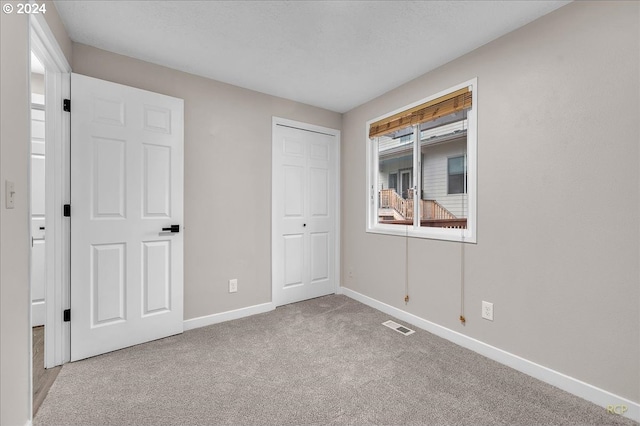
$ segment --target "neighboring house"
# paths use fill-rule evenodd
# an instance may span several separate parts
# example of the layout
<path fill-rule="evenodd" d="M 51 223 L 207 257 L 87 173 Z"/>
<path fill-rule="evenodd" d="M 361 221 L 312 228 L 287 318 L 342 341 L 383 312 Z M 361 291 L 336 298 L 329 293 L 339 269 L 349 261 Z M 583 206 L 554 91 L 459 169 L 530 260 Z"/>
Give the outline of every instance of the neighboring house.
<path fill-rule="evenodd" d="M 463 111 L 423 124 L 420 129 L 421 163 L 420 174 L 416 181 L 420 195 L 421 221 L 426 226 L 465 227 L 468 209 L 468 201 L 466 185 L 467 114 Z M 407 128 L 381 137 L 378 141 L 379 189 L 379 207 L 378 214 L 380 222 L 406 224 L 413 216 L 414 195 L 413 154 L 414 137 L 411 126 Z"/>

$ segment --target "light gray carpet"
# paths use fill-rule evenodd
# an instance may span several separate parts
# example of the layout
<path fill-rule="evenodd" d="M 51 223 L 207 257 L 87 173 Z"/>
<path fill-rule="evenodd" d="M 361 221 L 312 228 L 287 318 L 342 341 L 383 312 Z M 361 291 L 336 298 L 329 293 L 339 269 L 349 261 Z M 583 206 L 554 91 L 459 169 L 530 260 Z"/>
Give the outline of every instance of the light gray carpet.
<path fill-rule="evenodd" d="M 630 425 L 636 423 L 613 414 L 606 414 L 606 410 L 421 330 L 407 337 L 381 325 L 389 316 L 343 296 L 328 296 L 279 308 L 272 312 L 190 331 L 183 334 L 65 365 L 36 416 L 34 425 L 186 425 L 253 424 L 265 425 L 342 424 L 514 425 L 555 424 Z"/>

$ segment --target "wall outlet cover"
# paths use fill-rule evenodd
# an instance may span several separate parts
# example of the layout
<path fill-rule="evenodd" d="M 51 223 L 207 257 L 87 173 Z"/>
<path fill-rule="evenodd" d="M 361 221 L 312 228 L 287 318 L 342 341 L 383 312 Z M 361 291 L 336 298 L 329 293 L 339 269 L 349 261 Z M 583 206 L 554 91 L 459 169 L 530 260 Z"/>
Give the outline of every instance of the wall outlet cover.
<path fill-rule="evenodd" d="M 493 303 L 482 301 L 482 318 L 492 321 L 493 321 Z"/>

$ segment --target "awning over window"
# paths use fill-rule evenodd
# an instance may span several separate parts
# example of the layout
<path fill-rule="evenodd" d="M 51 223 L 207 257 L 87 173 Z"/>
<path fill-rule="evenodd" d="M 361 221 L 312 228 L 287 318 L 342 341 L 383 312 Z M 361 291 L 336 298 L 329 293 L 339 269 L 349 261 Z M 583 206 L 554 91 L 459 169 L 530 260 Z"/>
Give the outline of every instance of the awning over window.
<path fill-rule="evenodd" d="M 387 134 L 396 130 L 434 120 L 447 115 L 472 107 L 472 92 L 467 88 L 461 89 L 412 108 L 383 119 L 371 124 L 369 134 L 370 138 Z"/>

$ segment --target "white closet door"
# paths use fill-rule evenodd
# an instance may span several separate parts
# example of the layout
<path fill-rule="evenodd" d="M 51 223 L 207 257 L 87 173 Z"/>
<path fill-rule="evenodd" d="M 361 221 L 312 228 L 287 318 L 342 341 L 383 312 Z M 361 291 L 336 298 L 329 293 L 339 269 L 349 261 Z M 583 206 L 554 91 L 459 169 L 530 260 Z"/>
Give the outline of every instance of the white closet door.
<path fill-rule="evenodd" d="M 272 208 L 273 270 L 273 295 L 276 306 L 334 293 L 336 289 L 335 247 L 336 229 L 336 204 L 337 145 L 336 136 L 302 129 L 284 126 L 276 124 L 274 129 L 273 148 L 273 204 Z"/>

